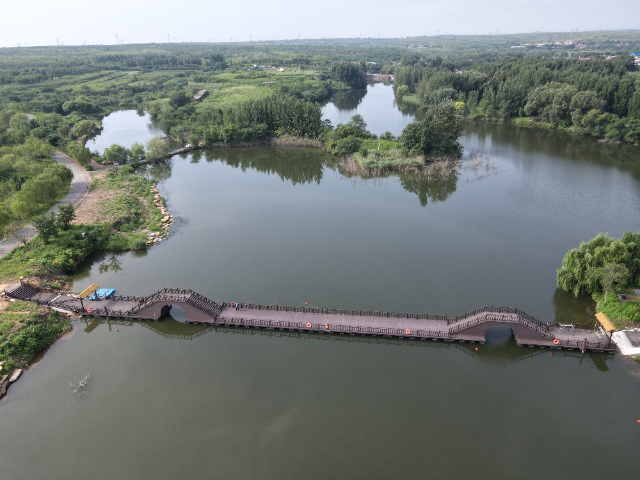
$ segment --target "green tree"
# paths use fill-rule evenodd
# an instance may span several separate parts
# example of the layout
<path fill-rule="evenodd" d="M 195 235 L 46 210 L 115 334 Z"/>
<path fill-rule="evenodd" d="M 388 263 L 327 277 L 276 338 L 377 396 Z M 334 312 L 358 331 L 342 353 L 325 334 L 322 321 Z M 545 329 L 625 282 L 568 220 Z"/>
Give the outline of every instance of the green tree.
<path fill-rule="evenodd" d="M 462 121 L 453 101 L 448 100 L 428 110 L 423 120 L 408 125 L 403 131 L 401 138 L 401 144 L 404 151 L 411 154 L 422 154 L 426 157 L 460 156 L 462 149 L 458 139 L 462 133 Z"/>
<path fill-rule="evenodd" d="M 139 143 L 136 142 L 131 146 L 130 151 L 131 161 L 136 162 L 138 162 L 144 159 L 145 155 L 145 149 L 143 145 Z"/>
<path fill-rule="evenodd" d="M 65 149 L 67 154 L 79 163 L 84 166 L 88 165 L 91 160 L 91 153 L 89 149 L 81 144 L 74 141 L 70 141 L 67 145 Z"/>
<path fill-rule="evenodd" d="M 158 160 L 164 158 L 168 155 L 169 150 L 168 145 L 164 138 L 160 135 L 157 135 L 149 140 L 146 145 L 146 158 L 153 161 Z"/>
<path fill-rule="evenodd" d="M 123 165 L 127 163 L 129 159 L 130 153 L 127 149 L 117 144 L 112 144 L 111 147 L 107 148 L 103 154 L 103 158 L 109 163 Z"/>
<path fill-rule="evenodd" d="M 88 138 L 95 136 L 100 130 L 100 128 L 96 126 L 94 122 L 90 120 L 82 120 L 75 124 L 71 131 L 71 136 L 74 138 L 79 138 L 84 135 Z"/>
<path fill-rule="evenodd" d="M 48 241 L 58 233 L 58 226 L 56 216 L 53 212 L 48 213 L 34 219 L 33 224 L 38 234 L 42 239 L 44 243 L 48 243 Z"/>
<path fill-rule="evenodd" d="M 69 229 L 72 221 L 76 218 L 75 209 L 73 204 L 69 203 L 60 206 L 58 210 L 58 214 L 56 220 L 59 230 L 65 231 Z"/>
<path fill-rule="evenodd" d="M 611 289 L 615 292 L 616 285 L 625 285 L 630 276 L 628 268 L 623 265 L 614 263 L 608 263 L 594 270 L 594 275 L 600 282 L 605 292 L 605 304 L 607 300 L 608 293 Z"/>
<path fill-rule="evenodd" d="M 405 95 L 409 93 L 409 87 L 405 85 L 400 85 L 396 90 L 396 96 L 400 99 L 402 99 Z"/>
<path fill-rule="evenodd" d="M 332 68 L 332 78 L 347 85 L 352 88 L 358 89 L 362 89 L 366 88 L 366 82 L 365 73 L 359 65 L 349 62 L 334 64 Z"/>
<path fill-rule="evenodd" d="M 633 118 L 640 119 L 640 89 L 637 89 L 629 101 L 628 110 L 628 115 Z"/>
<path fill-rule="evenodd" d="M 10 127 L 13 131 L 25 134 L 25 135 L 29 133 L 30 129 L 30 122 L 25 114 L 21 113 L 16 113 L 11 117 L 10 122 Z"/>
<path fill-rule="evenodd" d="M 176 109 L 181 107 L 187 104 L 189 101 L 184 91 L 173 91 L 169 97 L 169 103 L 172 108 Z"/>
<path fill-rule="evenodd" d="M 592 293 L 603 291 L 599 276 L 594 273 L 600 268 L 608 264 L 621 264 L 629 270 L 629 281 L 637 284 L 640 280 L 640 233 L 624 232 L 622 239 L 614 239 L 602 233 L 587 242 L 581 243 L 579 247 L 571 250 L 564 257 L 561 268 L 557 270 L 557 283 L 563 290 L 573 292 L 577 297 L 581 292 Z"/>
<path fill-rule="evenodd" d="M 162 110 L 162 105 L 158 102 L 153 102 L 149 104 L 148 111 L 149 115 L 153 118 L 157 118 L 159 114 L 160 114 Z"/>
<path fill-rule="evenodd" d="M 76 112 L 84 114 L 95 113 L 93 112 L 99 111 L 99 107 L 91 102 L 89 98 L 85 95 L 81 95 L 70 101 L 65 102 L 62 106 L 63 111 L 67 113 Z"/>

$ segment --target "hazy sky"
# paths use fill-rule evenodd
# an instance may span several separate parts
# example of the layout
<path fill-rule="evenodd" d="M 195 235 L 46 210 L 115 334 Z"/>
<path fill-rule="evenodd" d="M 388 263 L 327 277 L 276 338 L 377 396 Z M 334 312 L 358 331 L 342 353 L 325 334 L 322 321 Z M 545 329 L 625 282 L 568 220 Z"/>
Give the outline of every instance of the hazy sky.
<path fill-rule="evenodd" d="M 116 44 L 116 33 L 127 43 L 167 42 L 167 34 L 177 41 L 237 41 L 260 40 L 335 37 L 394 37 L 441 34 L 512 33 L 539 31 L 559 31 L 640 28 L 637 0 L 616 0 L 605 2 L 598 0 L 456 0 L 452 1 L 416 0 L 327 0 L 312 2 L 301 0 L 227 0 L 223 1 L 203 0 L 101 0 L 0 0 L 0 47 L 47 45 L 55 45 L 58 40 L 66 45 L 99 44 Z"/>

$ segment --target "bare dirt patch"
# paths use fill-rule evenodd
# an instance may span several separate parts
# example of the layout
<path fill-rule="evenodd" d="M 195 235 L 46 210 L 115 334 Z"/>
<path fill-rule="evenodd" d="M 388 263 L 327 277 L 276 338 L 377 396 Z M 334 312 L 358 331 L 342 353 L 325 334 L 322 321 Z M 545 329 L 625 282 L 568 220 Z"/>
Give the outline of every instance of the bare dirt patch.
<path fill-rule="evenodd" d="M 6 307 L 10 305 L 10 302 L 8 298 L 3 296 L 0 296 L 0 313 L 4 312 Z M 3 292 L 5 288 L 11 285 L 13 283 L 0 283 L 0 292 Z"/>
<path fill-rule="evenodd" d="M 86 196 L 76 209 L 76 217 L 73 224 L 83 224 L 88 225 L 98 223 L 103 223 L 109 220 L 109 216 L 104 213 L 104 206 L 113 200 L 117 195 L 116 191 L 106 189 L 103 185 L 98 184 L 87 193 Z M 92 179 L 102 180 L 106 177 L 107 171 L 102 171 L 98 172 L 91 172 Z"/>

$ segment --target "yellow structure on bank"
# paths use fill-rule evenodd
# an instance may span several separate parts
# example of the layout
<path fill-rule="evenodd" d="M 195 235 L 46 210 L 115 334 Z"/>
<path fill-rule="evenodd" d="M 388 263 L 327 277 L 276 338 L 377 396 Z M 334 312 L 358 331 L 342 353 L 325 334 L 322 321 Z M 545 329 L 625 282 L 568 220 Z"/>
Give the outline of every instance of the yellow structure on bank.
<path fill-rule="evenodd" d="M 596 313 L 596 317 L 597 319 L 602 325 L 607 332 L 614 331 L 618 331 L 618 330 L 613 324 L 606 314 L 605 314 L 601 312 L 600 313 Z"/>

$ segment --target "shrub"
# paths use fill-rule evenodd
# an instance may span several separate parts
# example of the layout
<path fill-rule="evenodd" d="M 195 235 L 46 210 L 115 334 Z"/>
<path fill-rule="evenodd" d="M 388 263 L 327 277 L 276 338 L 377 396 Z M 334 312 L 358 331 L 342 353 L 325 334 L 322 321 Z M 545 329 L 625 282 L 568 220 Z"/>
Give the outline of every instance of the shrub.
<path fill-rule="evenodd" d="M 147 240 L 145 236 L 141 235 L 142 236 L 137 236 L 133 237 L 130 241 L 130 248 L 133 250 L 142 250 L 146 248 L 147 248 Z"/>
<path fill-rule="evenodd" d="M 341 156 L 347 156 L 359 151 L 360 147 L 362 143 L 362 139 L 355 137 L 349 137 L 338 140 L 335 151 L 335 153 Z"/>

